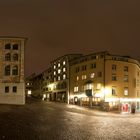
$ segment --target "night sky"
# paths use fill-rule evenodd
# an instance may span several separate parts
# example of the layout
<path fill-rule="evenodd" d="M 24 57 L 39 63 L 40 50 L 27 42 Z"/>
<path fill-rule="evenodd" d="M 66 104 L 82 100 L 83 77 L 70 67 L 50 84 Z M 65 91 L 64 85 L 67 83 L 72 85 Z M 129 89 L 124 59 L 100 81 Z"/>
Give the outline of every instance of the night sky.
<path fill-rule="evenodd" d="M 49 65 L 52 60 L 56 58 L 65 54 L 74 53 L 81 53 L 86 54 L 94 52 L 104 51 L 108 51 L 113 54 L 125 55 L 129 55 L 140 60 L 140 0 L 0 0 L 0 36 L 12 36 L 27 37 L 28 39 L 26 46 L 25 56 L 27 56 L 25 60 L 26 64 L 25 72 L 27 76 L 35 72 L 39 73 L 45 70 Z"/>

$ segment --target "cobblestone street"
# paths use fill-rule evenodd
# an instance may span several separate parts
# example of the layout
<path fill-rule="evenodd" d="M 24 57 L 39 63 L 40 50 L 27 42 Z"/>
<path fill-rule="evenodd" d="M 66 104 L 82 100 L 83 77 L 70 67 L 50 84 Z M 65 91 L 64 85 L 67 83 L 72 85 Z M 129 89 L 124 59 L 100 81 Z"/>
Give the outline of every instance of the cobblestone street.
<path fill-rule="evenodd" d="M 25 106 L 5 105 L 0 105 L 0 139 L 11 140 L 139 140 L 140 138 L 140 114 L 132 114 L 126 115 L 104 112 L 98 111 L 80 107 L 73 105 L 68 105 L 61 103 L 55 103 L 42 101 L 32 100 L 28 100 Z"/>

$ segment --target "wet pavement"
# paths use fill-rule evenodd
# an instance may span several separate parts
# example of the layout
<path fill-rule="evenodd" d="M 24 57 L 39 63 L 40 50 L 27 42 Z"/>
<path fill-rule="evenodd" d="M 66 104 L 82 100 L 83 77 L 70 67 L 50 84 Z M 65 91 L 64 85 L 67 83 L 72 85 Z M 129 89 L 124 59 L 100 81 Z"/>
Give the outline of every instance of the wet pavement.
<path fill-rule="evenodd" d="M 140 114 L 125 114 L 125 115 L 107 112 L 104 112 L 92 109 L 85 108 L 73 105 L 69 105 L 62 103 L 57 103 L 49 102 L 34 100 L 27 100 L 27 104 L 23 106 L 9 105 L 0 105 L 0 140 L 40 140 L 140 140 Z"/>

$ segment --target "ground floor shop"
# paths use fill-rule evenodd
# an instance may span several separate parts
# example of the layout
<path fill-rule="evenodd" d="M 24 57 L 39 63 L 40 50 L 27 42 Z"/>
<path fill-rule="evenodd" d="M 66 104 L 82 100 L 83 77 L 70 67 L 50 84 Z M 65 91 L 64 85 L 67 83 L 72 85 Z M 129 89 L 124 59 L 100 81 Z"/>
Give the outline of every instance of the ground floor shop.
<path fill-rule="evenodd" d="M 45 100 L 50 101 L 55 101 L 62 102 L 66 102 L 66 96 L 67 98 L 66 93 L 67 92 L 62 91 L 64 92 L 54 92 L 44 93 L 43 95 L 45 98 Z"/>
<path fill-rule="evenodd" d="M 131 113 L 140 112 L 140 99 L 138 98 L 110 98 L 103 100 L 102 98 L 98 97 L 90 97 L 84 96 L 84 98 L 81 94 L 81 96 L 75 95 L 76 96 L 71 96 L 69 101 L 71 105 L 72 104 L 73 104 L 77 105 L 90 107 L 99 106 L 100 108 L 101 109 L 105 111 L 119 111 L 121 113 Z"/>

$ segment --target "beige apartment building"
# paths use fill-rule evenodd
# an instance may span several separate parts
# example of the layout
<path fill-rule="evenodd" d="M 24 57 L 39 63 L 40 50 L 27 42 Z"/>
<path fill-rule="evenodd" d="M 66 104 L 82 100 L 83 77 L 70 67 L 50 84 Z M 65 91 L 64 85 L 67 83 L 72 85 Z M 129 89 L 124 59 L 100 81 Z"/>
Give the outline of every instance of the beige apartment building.
<path fill-rule="evenodd" d="M 70 62 L 70 90 L 69 99 L 70 103 L 75 104 L 77 104 L 83 106 L 101 106 L 105 109 L 110 109 L 108 110 L 115 109 L 119 110 L 118 109 L 122 112 L 130 112 L 134 106 L 138 111 L 140 108 L 140 65 L 138 61 L 128 56 L 126 56 L 112 55 L 107 52 L 98 52 L 100 53 L 95 53 L 84 56 L 81 57 Z"/>
<path fill-rule="evenodd" d="M 15 37 L 0 37 L 0 68 L 1 66 L 0 73 L 0 103 L 3 104 L 25 104 L 25 91 L 24 72 L 24 52 L 26 40 L 25 38 Z"/>

